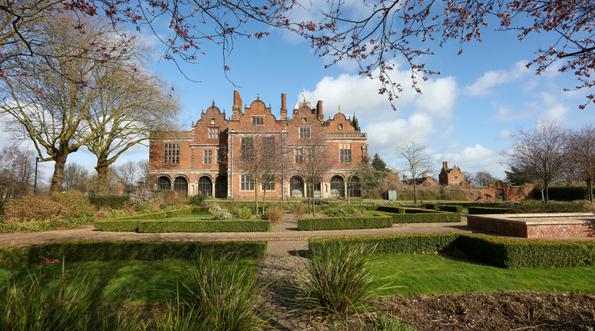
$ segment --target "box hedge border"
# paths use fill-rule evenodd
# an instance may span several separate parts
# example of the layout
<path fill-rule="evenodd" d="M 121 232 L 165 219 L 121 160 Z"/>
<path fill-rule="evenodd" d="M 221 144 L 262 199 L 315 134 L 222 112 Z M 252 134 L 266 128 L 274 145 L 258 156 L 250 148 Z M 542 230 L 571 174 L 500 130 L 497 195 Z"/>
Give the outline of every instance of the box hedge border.
<path fill-rule="evenodd" d="M 515 239 L 482 235 L 473 235 L 450 233 L 448 234 L 421 234 L 347 238 L 319 239 L 310 239 L 309 246 L 311 252 L 327 247 L 338 245 L 369 245 L 371 253 L 411 253 L 434 254 L 439 253 L 447 255 L 453 254 L 459 257 L 461 253 L 468 259 L 499 267 L 510 268 L 540 267 L 545 268 L 588 266 L 595 264 L 595 242 L 585 241 L 537 240 Z"/>
<path fill-rule="evenodd" d="M 189 219 L 185 220 L 173 219 L 171 220 L 163 219 L 157 220 L 134 220 L 112 221 L 102 221 L 94 223 L 97 231 L 125 232 L 154 233 L 181 232 L 265 232 L 270 231 L 271 223 L 266 220 L 195 220 Z"/>
<path fill-rule="evenodd" d="M 468 207 L 468 214 L 503 214 L 514 213 L 514 211 L 512 208 L 496 207 Z"/>
<path fill-rule="evenodd" d="M 56 259 L 67 262 L 94 261 L 146 260 L 179 259 L 192 259 L 199 254 L 212 254 L 217 257 L 226 258 L 230 257 L 259 259 L 263 257 L 266 249 L 266 241 L 216 242 L 146 242 L 124 241 L 108 241 L 104 242 L 92 241 L 69 241 L 65 242 L 14 247 L 8 246 L 0 247 L 0 267 L 11 268 L 19 268 L 38 264 L 47 259 Z"/>
<path fill-rule="evenodd" d="M 298 220 L 298 229 L 307 231 L 324 230 L 334 230 L 357 229 L 392 228 L 392 219 L 388 215 L 383 217 L 334 217 L 316 218 L 302 219 Z"/>

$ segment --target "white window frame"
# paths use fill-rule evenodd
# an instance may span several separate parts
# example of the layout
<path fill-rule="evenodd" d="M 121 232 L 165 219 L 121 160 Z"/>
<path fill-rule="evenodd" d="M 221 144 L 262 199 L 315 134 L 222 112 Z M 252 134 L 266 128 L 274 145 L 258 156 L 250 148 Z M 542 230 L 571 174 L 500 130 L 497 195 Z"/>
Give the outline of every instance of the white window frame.
<path fill-rule="evenodd" d="M 241 174 L 240 177 L 240 191 L 248 192 L 249 191 L 254 191 L 255 187 L 253 176 L 249 174 Z"/>
<path fill-rule="evenodd" d="M 203 162 L 205 165 L 209 165 L 212 164 L 212 150 L 210 149 L 205 149 L 203 153 Z"/>
<path fill-rule="evenodd" d="M 311 128 L 309 127 L 299 127 L 299 138 L 305 140 L 307 140 L 311 139 Z M 307 136 L 302 134 L 302 130 L 304 130 L 304 132 L 307 132 Z"/>
<path fill-rule="evenodd" d="M 164 164 L 179 164 L 180 162 L 180 147 L 178 143 L 170 142 L 165 142 L 164 145 L 164 158 L 163 160 Z"/>
<path fill-rule="evenodd" d="M 267 185 L 268 185 L 266 191 L 274 191 L 276 188 L 276 177 L 273 175 L 272 175 L 268 177 L 270 178 L 266 178 L 266 176 L 263 176 L 263 178 L 261 181 L 260 189 L 264 192 L 265 191 L 264 186 Z"/>
<path fill-rule="evenodd" d="M 264 116 L 252 116 L 252 124 L 256 126 L 263 126 L 264 124 Z"/>

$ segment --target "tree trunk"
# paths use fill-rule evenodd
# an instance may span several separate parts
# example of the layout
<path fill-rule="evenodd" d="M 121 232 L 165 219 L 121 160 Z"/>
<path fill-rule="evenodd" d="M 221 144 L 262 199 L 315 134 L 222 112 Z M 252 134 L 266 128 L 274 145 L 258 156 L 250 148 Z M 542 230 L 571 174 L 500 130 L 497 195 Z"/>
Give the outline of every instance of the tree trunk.
<path fill-rule="evenodd" d="M 258 180 L 255 179 L 254 192 L 255 192 L 254 197 L 255 195 L 255 215 L 258 216 L 259 214 L 258 196 Z"/>
<path fill-rule="evenodd" d="M 549 183 L 548 181 L 544 181 L 543 193 L 544 199 L 545 204 L 548 204 L 549 200 Z"/>
<path fill-rule="evenodd" d="M 593 191 L 592 182 L 593 182 L 591 178 L 588 178 L 586 181 L 588 193 L 587 192 L 587 196 L 589 200 L 589 201 L 593 202 Z"/>
<path fill-rule="evenodd" d="M 417 197 L 416 186 L 415 177 L 413 180 L 413 190 L 414 200 L 414 204 L 417 204 Z"/>
<path fill-rule="evenodd" d="M 55 164 L 54 168 L 54 172 L 52 177 L 50 189 L 50 194 L 58 193 L 62 191 L 63 187 L 64 175 L 64 169 L 68 154 L 67 152 L 61 152 L 54 157 Z"/>
<path fill-rule="evenodd" d="M 109 193 L 109 165 L 106 165 L 108 164 L 102 162 L 98 162 L 95 168 L 97 172 L 96 194 L 101 195 L 108 195 Z"/>

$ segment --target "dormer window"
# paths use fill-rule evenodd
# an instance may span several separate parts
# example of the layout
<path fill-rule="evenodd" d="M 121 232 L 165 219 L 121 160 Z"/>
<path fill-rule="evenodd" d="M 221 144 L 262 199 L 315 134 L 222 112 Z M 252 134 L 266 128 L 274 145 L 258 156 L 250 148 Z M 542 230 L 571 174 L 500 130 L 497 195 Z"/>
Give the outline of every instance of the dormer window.
<path fill-rule="evenodd" d="M 338 124 L 338 130 L 343 130 L 343 124 Z"/>
<path fill-rule="evenodd" d="M 215 125 L 215 120 L 216 119 L 212 118 L 210 120 L 210 125 Z"/>
<path fill-rule="evenodd" d="M 208 128 L 208 139 L 218 139 L 219 137 L 219 128 L 217 127 L 213 127 L 215 128 Z"/>
<path fill-rule="evenodd" d="M 305 116 L 303 119 L 302 117 L 302 122 L 303 124 L 307 124 L 308 122 L 308 120 Z"/>
<path fill-rule="evenodd" d="M 299 129 L 299 133 L 300 139 L 310 139 L 310 128 L 308 127 L 300 127 Z"/>
<path fill-rule="evenodd" d="M 264 125 L 264 117 L 260 116 L 254 116 L 253 115 L 252 120 L 253 125 L 260 126 Z"/>

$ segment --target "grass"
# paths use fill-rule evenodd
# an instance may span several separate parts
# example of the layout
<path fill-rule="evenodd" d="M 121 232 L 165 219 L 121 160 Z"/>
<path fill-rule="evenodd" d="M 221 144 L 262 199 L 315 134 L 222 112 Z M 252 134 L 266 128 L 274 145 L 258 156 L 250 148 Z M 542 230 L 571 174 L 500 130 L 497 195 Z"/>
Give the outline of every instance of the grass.
<path fill-rule="evenodd" d="M 65 267 L 68 278 L 77 275 L 84 275 L 85 279 L 89 280 L 93 286 L 92 290 L 97 298 L 108 303 L 119 303 L 128 302 L 142 304 L 152 304 L 165 302 L 166 300 L 175 298 L 178 282 L 182 280 L 181 275 L 192 266 L 192 262 L 187 260 L 168 259 L 159 261 L 101 261 L 66 263 Z M 0 268 L 0 287 L 6 286 L 12 280 L 17 282 L 25 280 L 30 273 L 40 274 L 41 286 L 47 289 L 57 286 L 59 281 L 62 265 L 58 264 L 12 270 Z M 243 259 L 239 261 L 241 267 L 248 269 L 251 274 L 256 272 L 258 261 L 254 259 Z"/>
<path fill-rule="evenodd" d="M 518 291 L 569 292 L 595 293 L 595 266 L 587 267 L 547 268 L 529 268 L 507 269 L 483 265 L 436 255 L 393 254 L 379 254 L 374 257 L 370 263 L 370 269 L 374 277 L 376 285 L 384 287 L 382 294 L 413 295 L 425 295 L 470 292 Z"/>

